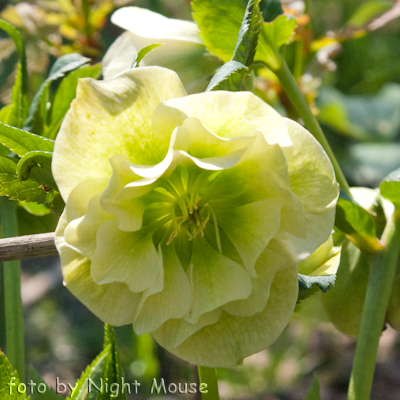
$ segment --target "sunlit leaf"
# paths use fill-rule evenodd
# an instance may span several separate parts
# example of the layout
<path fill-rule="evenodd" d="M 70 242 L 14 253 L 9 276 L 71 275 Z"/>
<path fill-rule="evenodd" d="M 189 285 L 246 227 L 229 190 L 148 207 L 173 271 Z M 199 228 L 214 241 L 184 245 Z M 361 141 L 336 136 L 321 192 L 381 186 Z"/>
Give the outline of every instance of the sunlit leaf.
<path fill-rule="evenodd" d="M 20 382 L 17 372 L 13 369 L 9 361 L 0 349 L 0 399 L 15 400 L 23 400 L 27 399 L 26 394 L 17 392 L 17 388 Z M 16 384 L 11 386 L 10 387 L 9 383 Z"/>
<path fill-rule="evenodd" d="M 50 71 L 47 79 L 43 83 L 34 97 L 29 110 L 29 114 L 24 125 L 24 129 L 34 132 L 38 134 L 42 134 L 47 122 L 49 95 L 49 89 L 52 82 L 64 76 L 68 73 L 88 63 L 91 60 L 74 53 L 72 54 L 67 54 L 56 60 Z"/>
<path fill-rule="evenodd" d="M 238 35 L 245 12 L 247 2 L 243 0 L 194 0 L 192 3 L 193 17 L 200 29 L 200 35 L 209 51 L 214 54 L 220 57 L 223 61 L 227 62 L 231 59 L 235 49 Z"/>
<path fill-rule="evenodd" d="M 137 54 L 134 59 L 131 67 L 134 68 L 139 67 L 140 61 L 150 52 L 156 48 L 162 45 L 162 43 L 160 44 L 153 44 L 143 47 Z"/>
<path fill-rule="evenodd" d="M 400 167 L 387 176 L 380 186 L 380 191 L 381 195 L 392 202 L 397 208 L 400 207 Z"/>
<path fill-rule="evenodd" d="M 54 149 L 54 141 L 47 139 L 26 131 L 10 126 L 4 124 L 0 122 L 0 143 L 4 145 L 8 148 L 13 152 L 22 157 L 22 156 L 31 151 L 39 150 L 52 152 Z"/>
<path fill-rule="evenodd" d="M 236 61 L 230 61 L 225 64 L 219 69 L 210 82 L 210 83 L 205 91 L 217 90 L 240 91 L 243 85 L 246 72 L 247 74 L 248 68 L 244 65 Z"/>

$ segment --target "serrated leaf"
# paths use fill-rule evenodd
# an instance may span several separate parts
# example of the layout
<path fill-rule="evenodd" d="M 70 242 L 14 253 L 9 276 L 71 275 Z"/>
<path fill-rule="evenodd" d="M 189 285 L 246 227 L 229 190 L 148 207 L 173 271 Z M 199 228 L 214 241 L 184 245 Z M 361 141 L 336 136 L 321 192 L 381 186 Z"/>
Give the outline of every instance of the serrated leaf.
<path fill-rule="evenodd" d="M 22 157 L 28 152 L 37 150 L 53 152 L 54 148 L 54 141 L 42 137 L 26 131 L 4 124 L 0 122 L 0 142 L 16 154 Z"/>
<path fill-rule="evenodd" d="M 400 168 L 399 168 L 388 175 L 385 179 L 380 186 L 380 192 L 383 197 L 387 199 L 394 204 L 396 208 L 400 208 Z"/>
<path fill-rule="evenodd" d="M 383 248 L 376 236 L 376 226 L 373 217 L 363 208 L 351 200 L 342 191 L 337 203 L 335 222 L 335 226 L 346 235 L 347 238 L 363 251 L 370 253 L 376 251 L 382 250 Z"/>
<path fill-rule="evenodd" d="M 296 19 L 293 17 L 285 14 L 279 16 L 271 22 L 263 24 L 260 34 L 258 50 L 256 56 L 256 60 L 264 61 L 273 71 L 279 68 L 281 61 L 280 51 L 283 46 L 289 43 L 292 38 L 296 24 Z"/>
<path fill-rule="evenodd" d="M 192 0 L 193 17 L 197 24 L 200 30 L 200 35 L 208 50 L 219 57 L 226 63 L 231 59 L 235 49 L 238 35 L 246 8 L 247 1 L 239 0 Z"/>
<path fill-rule="evenodd" d="M 327 290 L 335 284 L 336 275 L 326 275 L 314 276 L 304 275 L 299 273 L 298 276 L 299 289 L 298 302 L 302 301 L 311 295 L 319 291 L 320 290 L 325 293 Z"/>
<path fill-rule="evenodd" d="M 162 43 L 160 44 L 153 44 L 143 47 L 136 55 L 132 63 L 131 68 L 135 68 L 139 67 L 140 61 L 150 52 L 156 48 L 164 44 Z"/>
<path fill-rule="evenodd" d="M 53 189 L 58 190 L 57 185 L 52 175 L 51 168 L 52 157 L 53 153 L 52 152 L 36 151 L 31 152 L 27 153 L 22 157 L 18 163 L 16 171 L 18 177 L 21 181 L 25 181 L 32 177 L 32 179 L 36 181 Z"/>
<path fill-rule="evenodd" d="M 311 387 L 304 400 L 320 400 L 320 388 L 319 381 L 318 377 L 316 373 L 314 373 L 313 381 Z"/>
<path fill-rule="evenodd" d="M 13 369 L 9 361 L 6 357 L 4 353 L 0 349 L 0 399 L 15 400 L 23 400 L 27 399 L 26 394 L 20 393 L 16 390 L 20 382 L 17 372 Z M 9 385 L 15 382 L 15 386 Z"/>
<path fill-rule="evenodd" d="M 49 138 L 55 139 L 63 119 L 70 106 L 71 102 L 76 96 L 76 90 L 78 83 L 78 79 L 88 77 L 96 79 L 101 75 L 101 64 L 96 64 L 98 65 L 81 67 L 67 75 L 61 82 L 55 94 L 51 110 L 51 122 L 44 135 Z"/>
<path fill-rule="evenodd" d="M 31 400 L 65 400 L 64 396 L 56 393 L 53 388 L 49 387 L 44 381 L 40 375 L 32 365 L 29 365 L 28 375 L 30 381 L 34 382 L 37 386 L 33 386 L 33 390 L 30 392 L 30 396 Z M 39 385 L 46 388 L 43 390 L 43 388 L 40 392 L 37 390 Z"/>
<path fill-rule="evenodd" d="M 262 0 L 260 3 L 260 9 L 262 13 L 263 18 L 265 22 L 270 22 L 280 15 L 284 13 L 283 12 L 282 6 L 280 0 Z"/>
<path fill-rule="evenodd" d="M 263 21 L 261 16 L 259 4 L 260 0 L 249 0 L 239 32 L 235 49 L 233 55 L 232 60 L 237 61 L 248 67 L 252 66 L 257 47 L 258 38 Z"/>
<path fill-rule="evenodd" d="M 21 182 L 17 175 L 16 170 L 17 166 L 16 162 L 6 157 L 0 156 L 0 196 L 5 195 L 15 200 L 36 202 L 39 203 L 46 203 L 48 194 L 39 183 L 30 179 L 25 181 Z"/>
<path fill-rule="evenodd" d="M 0 19 L 0 29 L 4 30 L 13 40 L 17 48 L 20 58 L 20 62 L 17 67 L 17 72 L 14 85 L 12 90 L 11 103 L 0 111 L 0 121 L 19 127 L 22 127 L 24 121 L 28 113 L 29 103 L 28 94 L 29 94 L 27 66 L 25 48 L 21 37 L 17 29 L 7 22 Z"/>
<path fill-rule="evenodd" d="M 239 91 L 242 89 L 245 79 L 249 69 L 244 65 L 236 61 L 230 61 L 222 66 L 213 77 L 208 86 L 206 91 L 218 90 Z"/>
<path fill-rule="evenodd" d="M 74 54 L 67 54 L 57 59 L 51 69 L 48 77 L 42 84 L 33 99 L 30 107 L 28 116 L 24 124 L 24 129 L 38 134 L 42 134 L 47 123 L 48 106 L 49 96 L 49 89 L 52 82 L 63 77 L 68 73 L 91 61 L 89 59 L 78 54 L 72 53 Z"/>

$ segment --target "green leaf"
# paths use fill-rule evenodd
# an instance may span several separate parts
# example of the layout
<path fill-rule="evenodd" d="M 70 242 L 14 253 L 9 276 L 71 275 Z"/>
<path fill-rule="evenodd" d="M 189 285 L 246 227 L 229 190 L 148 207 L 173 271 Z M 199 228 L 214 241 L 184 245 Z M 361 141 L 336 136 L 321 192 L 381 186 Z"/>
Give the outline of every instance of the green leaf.
<path fill-rule="evenodd" d="M 26 394 L 17 392 L 17 388 L 20 382 L 17 372 L 13 368 L 3 352 L 0 349 L 0 399 L 15 400 L 23 400 L 27 399 Z"/>
<path fill-rule="evenodd" d="M 54 149 L 54 141 L 42 137 L 26 131 L 4 124 L 0 122 L 0 142 L 8 148 L 13 152 L 19 156 L 23 156 L 27 153 L 31 151 L 39 150 L 52 152 Z"/>
<path fill-rule="evenodd" d="M 239 32 L 235 49 L 231 60 L 239 62 L 248 67 L 252 66 L 257 47 L 258 38 L 263 21 L 260 11 L 259 4 L 260 0 L 249 0 Z"/>
<path fill-rule="evenodd" d="M 44 381 L 40 375 L 32 365 L 29 365 L 28 375 L 29 377 L 29 381 L 33 381 L 36 385 L 32 387 L 33 388 L 29 391 L 31 400 L 66 400 L 62 395 L 56 393 L 53 388 L 49 387 Z"/>
<path fill-rule="evenodd" d="M 370 253 L 376 251 L 382 250 L 383 248 L 376 236 L 376 226 L 373 217 L 363 208 L 351 200 L 341 190 L 341 196 L 338 200 L 336 209 L 335 226 L 346 235 L 347 238 L 363 251 Z"/>
<path fill-rule="evenodd" d="M 311 387 L 304 400 L 320 400 L 320 387 L 318 377 L 316 373 L 314 373 L 313 381 Z"/>
<path fill-rule="evenodd" d="M 247 74 L 249 69 L 244 65 L 236 61 L 230 61 L 221 67 L 213 77 L 208 86 L 206 91 L 217 90 L 240 91 L 242 88 Z"/>
<path fill-rule="evenodd" d="M 298 276 L 299 289 L 298 302 L 303 300 L 314 294 L 320 290 L 325 293 L 331 287 L 335 284 L 336 275 L 326 275 L 314 276 L 304 275 L 299 273 Z"/>
<path fill-rule="evenodd" d="M 44 134 L 47 138 L 55 139 L 63 119 L 70 106 L 71 102 L 76 96 L 76 90 L 78 83 L 78 79 L 88 77 L 96 79 L 101 75 L 101 64 L 96 64 L 98 65 L 81 67 L 67 75 L 61 82 L 55 94 L 51 109 L 51 122 L 48 128 Z"/>
<path fill-rule="evenodd" d="M 212 53 L 220 57 L 224 62 L 228 62 L 232 57 L 236 46 L 238 34 L 241 26 L 247 3 L 242 0 L 192 0 L 193 17 L 197 24 L 200 30 L 200 35 L 208 50 Z"/>
<path fill-rule="evenodd" d="M 394 204 L 396 208 L 400 208 L 400 168 L 391 173 L 385 178 L 384 182 L 381 183 L 380 188 L 380 192 L 382 196 L 390 201 Z"/>
<path fill-rule="evenodd" d="M 154 49 L 164 44 L 162 43 L 160 44 L 153 44 L 143 47 L 136 55 L 132 63 L 131 68 L 135 68 L 139 67 L 139 64 L 142 59 L 150 52 Z"/>
<path fill-rule="evenodd" d="M 280 15 L 283 14 L 282 6 L 280 0 L 262 0 L 260 3 L 260 7 L 263 17 L 263 18 L 266 22 L 270 22 Z"/>
<path fill-rule="evenodd" d="M 13 199 L 23 201 L 30 201 L 40 203 L 45 203 L 48 199 L 49 193 L 44 190 L 43 186 L 39 183 L 30 179 L 25 181 L 21 182 L 17 175 L 16 171 L 17 165 L 15 161 L 6 157 L 0 156 L 0 196 L 5 195 Z"/>
<path fill-rule="evenodd" d="M 11 103 L 0 111 L 0 121 L 14 126 L 21 127 L 28 113 L 29 103 L 28 94 L 29 94 L 27 66 L 25 50 L 22 39 L 17 29 L 5 21 L 0 19 L 0 29 L 4 30 L 13 40 L 19 53 L 20 61 L 17 67 L 17 72 L 14 85 L 12 90 Z"/>
<path fill-rule="evenodd" d="M 279 68 L 281 61 L 281 57 L 280 51 L 283 46 L 289 43 L 292 38 L 296 24 L 296 19 L 288 15 L 284 14 L 279 16 L 273 21 L 268 23 L 264 23 L 261 30 L 258 49 L 255 59 L 266 63 L 273 71 Z"/>
<path fill-rule="evenodd" d="M 29 114 L 25 122 L 24 127 L 25 130 L 33 131 L 38 134 L 43 134 L 47 123 L 48 106 L 49 98 L 49 89 L 51 83 L 63 77 L 68 73 L 88 63 L 91 60 L 78 54 L 72 53 L 74 54 L 67 54 L 57 59 L 51 69 L 48 77 L 42 84 L 38 91 L 35 95 L 29 109 Z"/>
<path fill-rule="evenodd" d="M 75 388 L 68 398 L 70 400 L 109 400 L 111 396 L 114 399 L 121 400 L 126 399 L 127 389 L 122 392 L 123 380 L 118 354 L 116 349 L 114 329 L 105 323 L 105 334 L 103 350 L 86 370 L 76 384 Z M 111 385 L 114 383 L 118 384 L 118 392 L 111 393 Z M 107 382 L 108 386 L 101 387 L 101 382 Z"/>
<path fill-rule="evenodd" d="M 53 189 L 58 190 L 57 186 L 52 175 L 51 168 L 52 157 L 53 153 L 49 152 L 39 151 L 32 151 L 24 155 L 18 163 L 16 171 L 18 176 L 21 181 L 25 181 L 32 177 L 36 181 Z"/>
<path fill-rule="evenodd" d="M 347 24 L 353 26 L 357 28 L 361 28 L 367 23 L 374 18 L 384 13 L 393 7 L 394 5 L 392 1 L 373 0 L 371 1 L 367 1 L 362 3 L 357 9 L 351 17 Z"/>

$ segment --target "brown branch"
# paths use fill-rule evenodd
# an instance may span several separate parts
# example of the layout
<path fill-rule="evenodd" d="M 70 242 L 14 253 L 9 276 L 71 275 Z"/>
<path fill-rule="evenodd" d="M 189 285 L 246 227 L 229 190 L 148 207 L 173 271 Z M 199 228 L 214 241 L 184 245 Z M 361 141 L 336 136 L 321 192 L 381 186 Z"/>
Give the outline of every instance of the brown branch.
<path fill-rule="evenodd" d="M 54 233 L 45 233 L 43 234 L 39 234 L 15 237 L 11 238 L 0 239 L 0 262 L 4 261 L 21 260 L 52 255 L 56 255 L 57 252 L 54 241 Z"/>

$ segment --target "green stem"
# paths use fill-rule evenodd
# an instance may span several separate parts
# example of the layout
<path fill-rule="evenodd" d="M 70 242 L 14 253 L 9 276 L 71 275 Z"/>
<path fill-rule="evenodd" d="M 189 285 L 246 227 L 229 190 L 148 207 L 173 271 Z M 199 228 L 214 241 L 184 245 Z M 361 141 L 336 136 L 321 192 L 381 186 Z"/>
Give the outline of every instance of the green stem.
<path fill-rule="evenodd" d="M 388 305 L 400 250 L 399 244 L 400 240 L 400 219 L 396 218 L 389 222 L 382 237 L 387 246 L 385 251 L 372 256 L 372 262 L 362 314 L 355 355 L 350 381 L 348 396 L 348 400 L 368 400 L 370 396 L 375 368 L 376 360 L 380 337 L 385 323 L 385 316 Z"/>
<path fill-rule="evenodd" d="M 307 101 L 303 94 L 301 92 L 296 82 L 283 57 L 281 57 L 280 66 L 273 71 L 279 79 L 283 88 L 293 103 L 296 109 L 303 120 L 306 127 L 319 142 L 324 149 L 331 161 L 336 175 L 336 178 L 342 189 L 346 191 L 351 197 L 349 186 L 346 179 L 326 138 L 316 118 L 309 108 Z"/>
<path fill-rule="evenodd" d="M 219 400 L 219 396 L 217 380 L 216 369 L 214 368 L 210 368 L 206 367 L 198 366 L 198 371 L 200 383 L 200 389 L 202 392 L 202 400 Z M 204 388 L 207 392 L 203 392 Z M 204 386 L 206 383 L 206 389 Z"/>
<path fill-rule="evenodd" d="M 19 261 L 9 261 L 3 263 L 3 275 L 5 312 L 6 340 L 7 355 L 13 367 L 17 370 L 19 377 L 22 382 L 25 380 L 24 328 L 23 313 L 20 287 L 21 277 L 21 267 Z M 18 231 L 16 209 L 16 202 L 1 196 L 0 201 L 0 214 L 4 237 L 12 237 L 18 235 Z"/>

